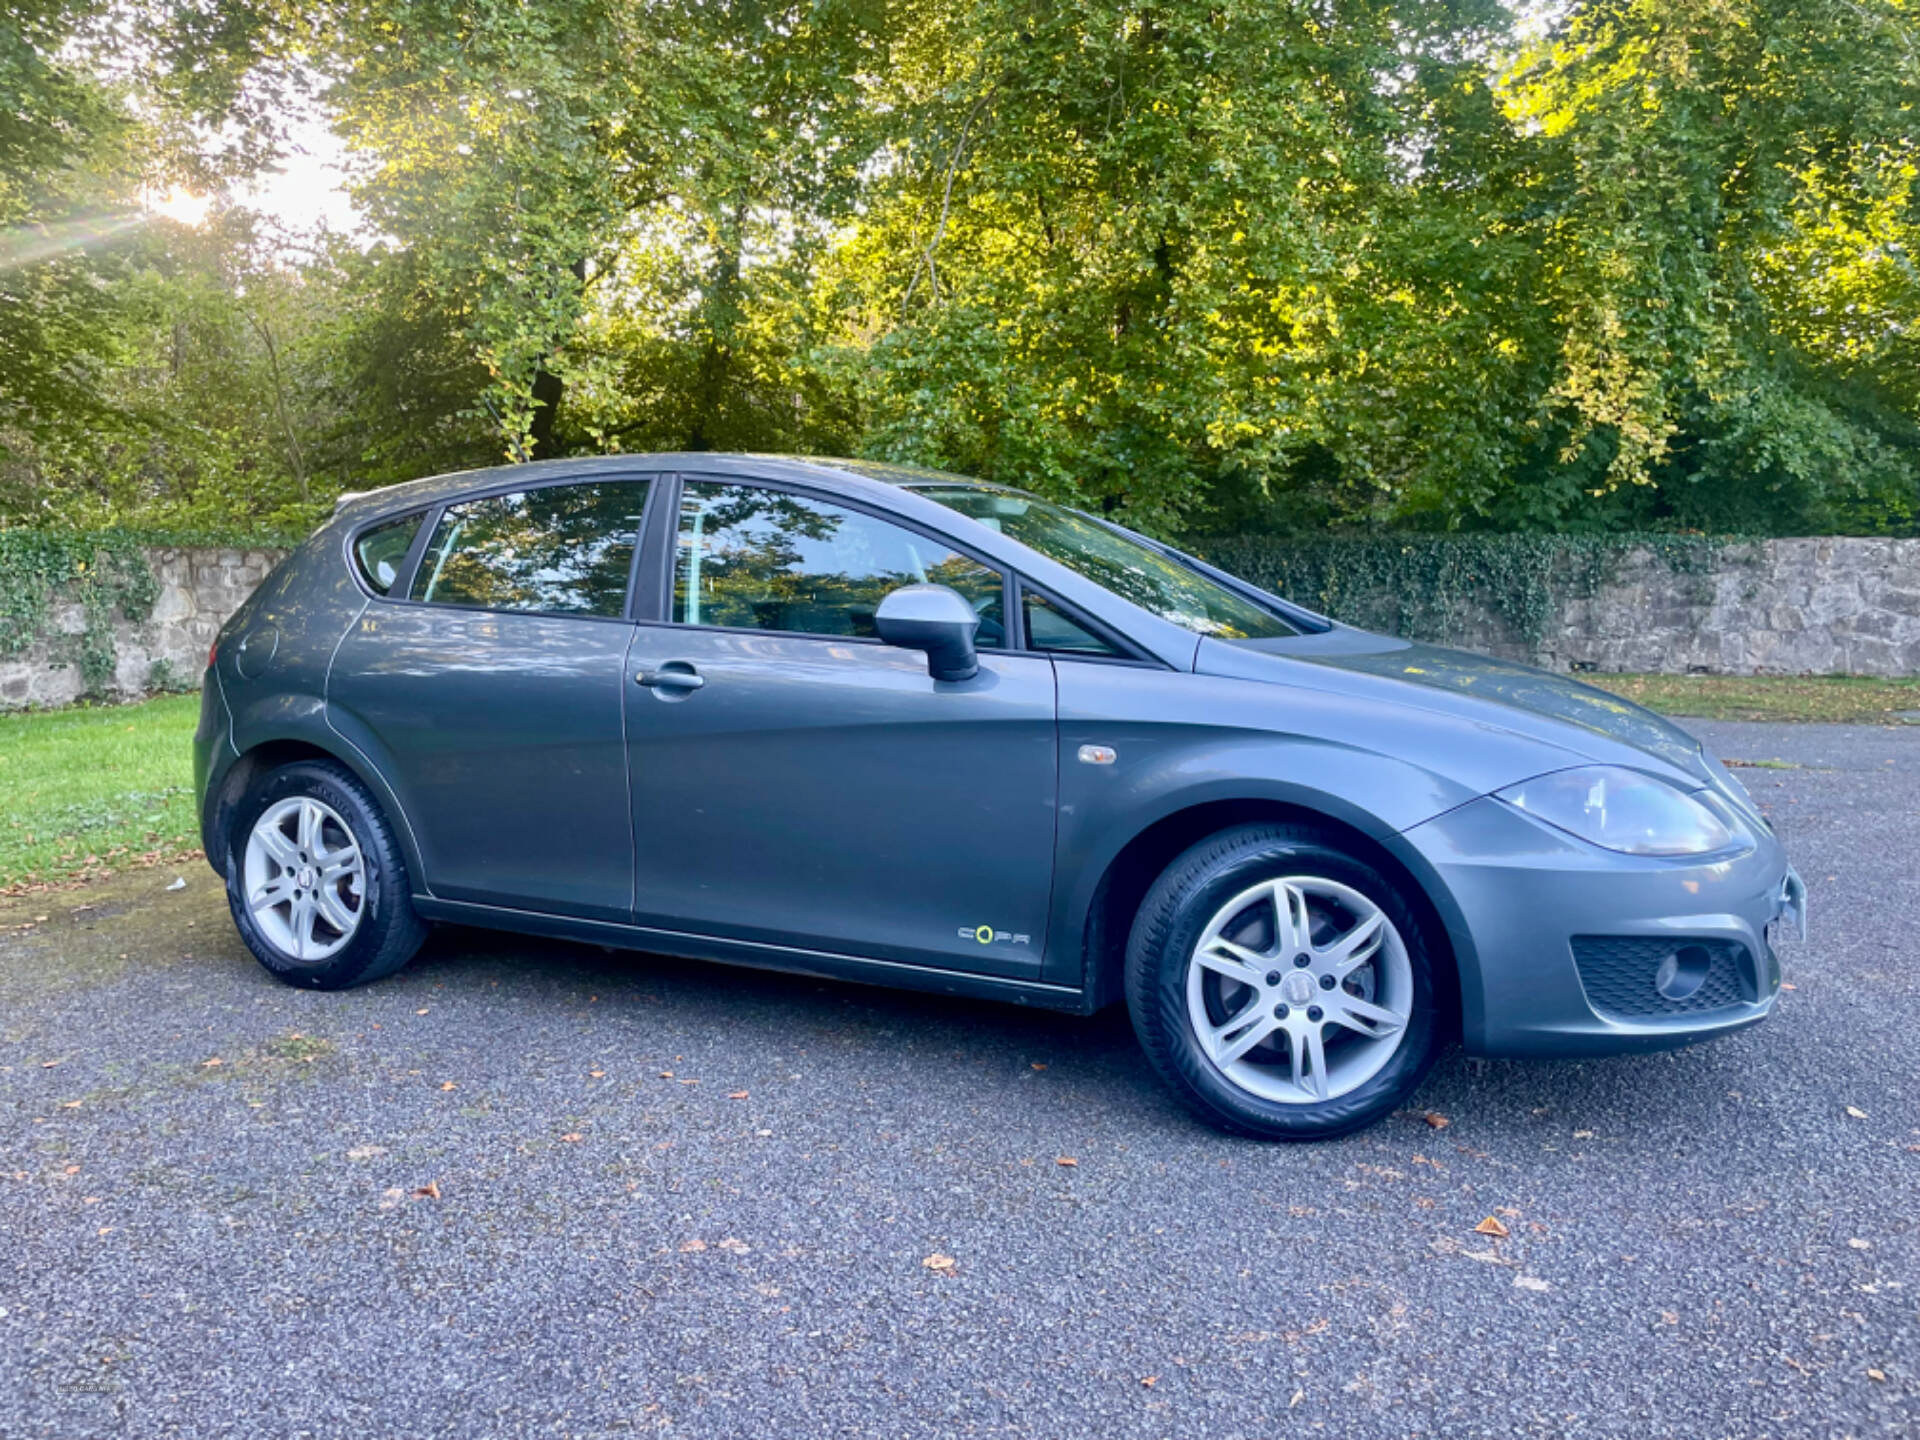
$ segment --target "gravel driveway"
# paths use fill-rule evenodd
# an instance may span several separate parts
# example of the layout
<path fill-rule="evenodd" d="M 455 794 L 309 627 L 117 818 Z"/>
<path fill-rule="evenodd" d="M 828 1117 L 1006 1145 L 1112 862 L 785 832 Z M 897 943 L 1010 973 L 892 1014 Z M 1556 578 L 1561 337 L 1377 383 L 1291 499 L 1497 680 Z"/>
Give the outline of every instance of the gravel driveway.
<path fill-rule="evenodd" d="M 1213 1135 L 1178 1111 L 1145 1069 L 1120 1011 L 1089 1021 L 531 940 L 451 931 L 394 981 L 341 995 L 278 986 L 244 954 L 205 867 L 136 875 L 67 894 L 0 902 L 0 1436 L 14 1436 L 963 1435 L 1098 1436 L 1909 1436 L 1920 1423 L 1920 731 L 1700 724 L 1723 757 L 1773 764 L 1738 771 L 1770 810 L 1813 891 L 1813 942 L 1785 953 L 1790 990 L 1767 1026 L 1677 1055 L 1565 1064 L 1441 1061 L 1412 1110 L 1361 1136 L 1317 1147 L 1268 1147 Z"/>

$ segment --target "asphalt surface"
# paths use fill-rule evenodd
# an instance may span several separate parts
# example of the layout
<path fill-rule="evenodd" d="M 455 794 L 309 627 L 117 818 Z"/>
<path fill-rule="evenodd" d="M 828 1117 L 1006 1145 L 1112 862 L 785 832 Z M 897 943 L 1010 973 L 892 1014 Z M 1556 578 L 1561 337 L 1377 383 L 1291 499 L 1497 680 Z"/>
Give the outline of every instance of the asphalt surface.
<path fill-rule="evenodd" d="M 1785 954 L 1790 990 L 1767 1026 L 1676 1055 L 1563 1064 L 1442 1060 L 1412 1109 L 1367 1134 L 1319 1147 L 1258 1146 L 1203 1130 L 1162 1094 L 1117 1011 L 1090 1021 L 472 932 L 447 932 L 395 980 L 337 996 L 282 988 L 244 954 L 205 867 L 136 875 L 71 893 L 0 902 L 0 1436 L 8 1436 L 1157 1436 L 1911 1436 L 1920 1431 L 1920 1077 L 1920 730 L 1701 724 L 1723 757 L 1780 764 L 1738 771 L 1773 814 L 1813 891 L 1813 940 Z M 1475 1233 L 1493 1215 L 1509 1238 Z"/>

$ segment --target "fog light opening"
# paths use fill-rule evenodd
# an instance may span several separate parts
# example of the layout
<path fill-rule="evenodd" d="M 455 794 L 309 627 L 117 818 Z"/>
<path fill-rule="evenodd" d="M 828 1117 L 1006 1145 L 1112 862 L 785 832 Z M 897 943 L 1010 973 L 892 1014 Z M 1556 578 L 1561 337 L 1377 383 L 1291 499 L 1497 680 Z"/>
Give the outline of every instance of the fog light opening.
<path fill-rule="evenodd" d="M 1693 996 L 1705 982 L 1712 963 L 1712 956 L 1704 947 L 1688 944 L 1669 954 L 1661 962 L 1654 976 L 1654 989 L 1668 1001 L 1683 1001 Z"/>

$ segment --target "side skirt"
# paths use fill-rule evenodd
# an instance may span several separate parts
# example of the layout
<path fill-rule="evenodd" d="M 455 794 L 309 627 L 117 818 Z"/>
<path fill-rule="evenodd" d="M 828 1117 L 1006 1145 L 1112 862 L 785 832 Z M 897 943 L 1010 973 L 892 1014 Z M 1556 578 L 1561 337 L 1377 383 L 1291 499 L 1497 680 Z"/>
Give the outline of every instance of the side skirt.
<path fill-rule="evenodd" d="M 1091 997 L 1079 988 L 950 970 L 800 948 L 724 938 L 415 895 L 412 904 L 422 919 L 556 938 L 745 967 L 811 975 L 829 979 L 1004 1002 L 1078 1014 L 1092 1014 Z"/>

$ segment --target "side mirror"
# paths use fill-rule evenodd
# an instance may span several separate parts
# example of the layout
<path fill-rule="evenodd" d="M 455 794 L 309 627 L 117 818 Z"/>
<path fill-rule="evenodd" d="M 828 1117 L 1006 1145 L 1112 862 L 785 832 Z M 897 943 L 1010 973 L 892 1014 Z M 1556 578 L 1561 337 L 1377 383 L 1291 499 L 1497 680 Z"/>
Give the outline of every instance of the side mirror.
<path fill-rule="evenodd" d="M 919 583 L 895 590 L 884 596 L 875 613 L 875 628 L 880 638 L 889 645 L 926 652 L 930 676 L 939 681 L 963 681 L 975 677 L 979 668 L 973 640 L 980 619 L 966 599 L 947 586 Z"/>

